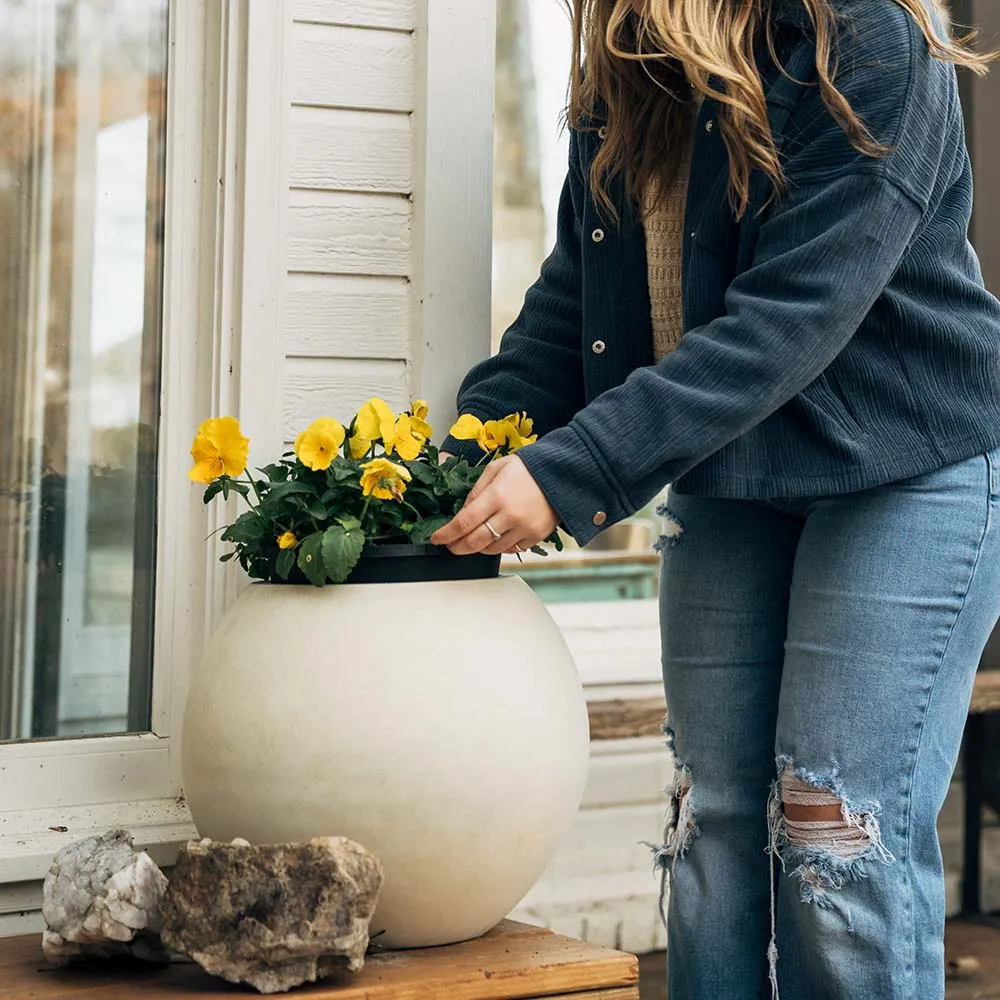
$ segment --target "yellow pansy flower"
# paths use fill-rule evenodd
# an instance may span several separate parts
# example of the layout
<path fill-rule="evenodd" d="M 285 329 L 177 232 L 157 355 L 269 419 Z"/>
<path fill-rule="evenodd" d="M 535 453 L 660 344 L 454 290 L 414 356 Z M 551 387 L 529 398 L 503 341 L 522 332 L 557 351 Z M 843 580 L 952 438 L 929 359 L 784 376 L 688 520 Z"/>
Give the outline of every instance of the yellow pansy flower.
<path fill-rule="evenodd" d="M 413 431 L 423 436 L 425 441 L 429 441 L 433 434 L 432 426 L 426 420 L 429 411 L 429 407 L 425 400 L 416 400 L 411 404 L 410 417 L 410 423 Z"/>
<path fill-rule="evenodd" d="M 364 495 L 382 499 L 392 499 L 401 500 L 405 492 L 407 482 L 411 481 L 411 474 L 405 467 L 392 462 L 385 458 L 376 458 L 362 465 L 361 485 Z"/>
<path fill-rule="evenodd" d="M 398 419 L 395 426 L 395 435 L 392 449 L 401 458 L 407 461 L 415 460 L 423 449 L 428 437 L 416 428 L 415 424 L 424 422 L 412 417 L 408 414 L 403 414 Z"/>
<path fill-rule="evenodd" d="M 526 412 L 511 414 L 504 418 L 504 423 L 510 428 L 508 434 L 508 443 L 510 450 L 514 451 L 523 446 L 533 443 L 537 440 L 537 434 L 533 434 L 533 420 L 527 416 Z"/>
<path fill-rule="evenodd" d="M 484 423 L 477 418 L 469 414 L 465 414 L 452 426 L 450 434 L 460 440 L 475 440 L 485 452 L 494 452 L 507 443 L 512 429 L 511 425 L 501 421 L 488 421 Z"/>
<path fill-rule="evenodd" d="M 209 419 L 201 424 L 195 437 L 191 451 L 195 464 L 189 471 L 189 478 L 195 482 L 209 484 L 224 475 L 235 477 L 242 475 L 246 468 L 249 448 L 249 439 L 243 436 L 237 419 L 229 416 Z"/>
<path fill-rule="evenodd" d="M 279 549 L 284 550 L 295 548 L 298 543 L 298 539 L 292 531 L 287 531 L 277 538 L 277 542 Z"/>
<path fill-rule="evenodd" d="M 315 471 L 322 471 L 328 469 L 345 439 L 346 435 L 344 427 L 332 418 L 324 417 L 316 420 L 304 431 L 299 434 L 295 442 L 295 454 L 304 466 Z"/>
<path fill-rule="evenodd" d="M 386 402 L 379 398 L 372 398 L 361 407 L 355 419 L 354 426 L 354 435 L 370 442 L 382 441 L 387 451 L 391 450 L 395 441 L 396 425 L 396 416 Z"/>

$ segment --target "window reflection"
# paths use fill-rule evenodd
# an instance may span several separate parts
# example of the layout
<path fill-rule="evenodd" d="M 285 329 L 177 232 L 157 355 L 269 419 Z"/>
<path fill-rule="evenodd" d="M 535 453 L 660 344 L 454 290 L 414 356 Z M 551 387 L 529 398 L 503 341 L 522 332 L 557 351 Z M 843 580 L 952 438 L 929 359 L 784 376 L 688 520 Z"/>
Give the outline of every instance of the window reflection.
<path fill-rule="evenodd" d="M 143 730 L 149 728 L 162 261 L 166 0 L 0 0 L 0 233 L 0 446 L 0 739 L 22 739 Z"/>

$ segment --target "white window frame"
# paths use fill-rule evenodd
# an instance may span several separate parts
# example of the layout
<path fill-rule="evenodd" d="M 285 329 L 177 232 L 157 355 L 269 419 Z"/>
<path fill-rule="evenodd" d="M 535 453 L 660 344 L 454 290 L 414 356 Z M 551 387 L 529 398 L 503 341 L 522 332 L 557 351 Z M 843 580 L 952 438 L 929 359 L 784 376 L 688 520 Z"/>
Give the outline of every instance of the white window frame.
<path fill-rule="evenodd" d="M 178 746 L 189 665 L 199 657 L 205 636 L 240 583 L 236 574 L 219 570 L 216 547 L 204 541 L 214 526 L 224 520 L 223 509 L 208 511 L 187 479 L 190 443 L 197 424 L 209 414 L 236 413 L 260 453 L 275 451 L 281 444 L 282 342 L 285 204 L 287 188 L 287 0 L 221 0 L 208 4 L 170 0 L 168 29 L 167 190 L 164 259 L 164 295 L 155 633 L 151 731 L 147 734 L 0 744 L 0 935 L 30 929 L 36 921 L 22 916 L 38 907 L 39 884 L 56 849 L 85 835 L 124 826 L 163 863 L 196 831 L 183 797 Z"/>

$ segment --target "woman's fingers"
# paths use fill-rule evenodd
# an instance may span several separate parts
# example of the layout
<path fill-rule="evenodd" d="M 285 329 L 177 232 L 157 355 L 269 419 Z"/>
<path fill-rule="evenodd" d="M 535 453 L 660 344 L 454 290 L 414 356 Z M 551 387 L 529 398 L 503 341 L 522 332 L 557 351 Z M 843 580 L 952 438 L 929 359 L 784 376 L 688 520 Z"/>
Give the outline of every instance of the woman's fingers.
<path fill-rule="evenodd" d="M 486 520 L 499 512 L 500 507 L 494 498 L 493 491 L 487 491 L 474 499 L 470 498 L 463 507 L 450 522 L 436 532 L 431 539 L 432 544 L 446 546 L 456 552 L 455 546 L 479 529 L 484 532 L 487 540 L 482 547 L 495 540 L 485 525 Z M 470 549 L 467 551 L 480 551 L 480 549 Z"/>
<path fill-rule="evenodd" d="M 478 499 L 494 480 L 503 468 L 503 460 L 496 460 L 487 465 L 485 469 L 469 494 L 465 502 L 466 506 Z"/>
<path fill-rule="evenodd" d="M 464 537 L 448 546 L 450 551 L 456 555 L 468 555 L 480 553 L 491 555 L 500 554 L 513 544 L 513 533 L 505 532 L 495 526 L 493 519 L 489 519 L 489 524 L 484 523 Z M 492 527 L 501 535 L 498 541 L 490 529 Z"/>
<path fill-rule="evenodd" d="M 534 543 L 527 536 L 515 529 L 504 533 L 499 541 L 493 542 L 488 548 L 484 550 L 484 554 L 491 555 L 510 555 L 528 551 Z"/>
<path fill-rule="evenodd" d="M 558 519 L 544 495 L 516 455 L 495 462 L 486 470 L 460 512 L 431 538 L 433 544 L 445 546 L 457 556 L 482 552 L 495 555 L 517 550 L 518 545 L 526 549 L 551 533 Z"/>

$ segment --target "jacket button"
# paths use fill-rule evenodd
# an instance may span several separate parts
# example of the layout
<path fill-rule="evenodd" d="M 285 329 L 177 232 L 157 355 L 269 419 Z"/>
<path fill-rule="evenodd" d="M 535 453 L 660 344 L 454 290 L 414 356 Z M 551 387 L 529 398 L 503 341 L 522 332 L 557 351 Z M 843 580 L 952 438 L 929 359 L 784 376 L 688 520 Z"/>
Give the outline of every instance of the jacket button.
<path fill-rule="evenodd" d="M 592 343 L 592 349 L 593 353 L 599 355 L 603 354 L 606 350 L 606 344 L 603 340 L 598 340 Z"/>
<path fill-rule="evenodd" d="M 596 243 L 602 242 L 605 238 L 605 233 L 603 229 L 598 228 L 593 231 L 592 236 L 592 240 Z"/>
<path fill-rule="evenodd" d="M 594 515 L 592 519 L 593 526 L 600 527 L 606 523 L 608 516 L 606 512 L 602 511 L 597 511 Z"/>
<path fill-rule="evenodd" d="M 606 140 L 608 132 L 607 126 L 601 126 L 598 130 L 598 136 L 600 140 Z"/>

